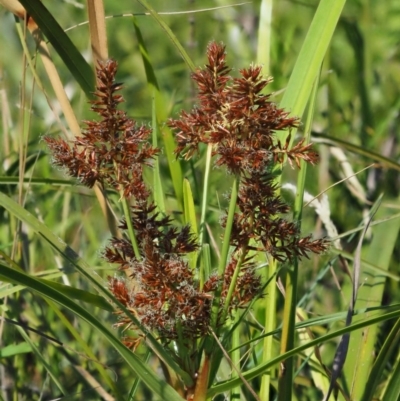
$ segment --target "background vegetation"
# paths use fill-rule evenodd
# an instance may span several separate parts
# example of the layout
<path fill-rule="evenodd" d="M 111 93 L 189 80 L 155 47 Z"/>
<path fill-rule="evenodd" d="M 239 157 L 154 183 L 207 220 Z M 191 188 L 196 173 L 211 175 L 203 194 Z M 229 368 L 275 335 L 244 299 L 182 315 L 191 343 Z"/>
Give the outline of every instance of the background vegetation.
<path fill-rule="evenodd" d="M 158 105 L 161 145 L 167 131 L 163 123 L 182 109 L 191 110 L 195 95 L 190 69 L 175 45 L 180 42 L 195 66 L 204 66 L 206 45 L 212 40 L 226 43 L 228 64 L 238 70 L 254 62 L 262 62 L 265 74 L 275 78 L 267 89 L 274 92 L 273 100 L 302 119 L 299 136 L 307 134 L 309 119 L 312 139 L 321 158 L 319 166 L 308 169 L 304 184 L 297 187 L 314 197 L 325 192 L 330 204 L 325 203 L 319 216 L 312 207 L 305 206 L 301 221 L 303 233 L 335 237 L 334 225 L 340 238 L 326 254 L 301 262 L 292 306 L 297 322 L 304 321 L 309 328 L 293 330 L 293 343 L 282 350 L 283 338 L 280 328 L 289 322 L 282 289 L 287 283 L 285 269 L 279 271 L 280 285 L 267 287 L 265 298 L 258 300 L 239 335 L 241 343 L 257 338 L 239 366 L 261 400 L 276 399 L 321 400 L 327 392 L 333 361 L 341 334 L 351 331 L 344 323 L 351 298 L 353 266 L 362 266 L 354 322 L 367 326 L 351 333 L 348 356 L 339 379 L 339 399 L 366 400 L 396 400 L 400 393 L 399 332 L 399 194 L 398 131 L 400 100 L 399 48 L 400 4 L 394 0 L 382 2 L 351 0 L 338 10 L 330 9 L 326 1 L 258 1 L 237 5 L 227 1 L 148 1 L 173 33 L 173 40 L 140 2 L 104 0 L 109 56 L 119 61 L 118 81 L 123 82 L 124 110 L 137 121 L 150 125 L 154 116 L 151 81 L 139 47 L 146 45 L 149 63 L 155 72 L 162 99 Z M 52 167 L 41 136 L 74 133 L 43 58 L 36 51 L 36 43 L 28 28 L 11 11 L 14 2 L 0 1 L 0 99 L 1 103 L 0 190 L 0 297 L 1 301 L 0 342 L 0 397 L 6 400 L 95 399 L 163 400 L 156 386 L 137 380 L 140 368 L 117 343 L 121 333 L 112 328 L 113 345 L 96 322 L 110 328 L 116 321 L 111 304 L 95 294 L 94 283 L 107 287 L 107 275 L 116 276 L 115 268 L 99 258 L 116 223 L 94 192 L 81 186 Z M 166 210 L 180 220 L 182 211 L 182 177 L 189 179 L 198 216 L 200 212 L 205 154 L 192 163 L 168 160 L 168 148 L 159 160 Z M 86 3 L 75 1 L 46 1 L 42 2 L 87 61 L 94 68 Z M 231 181 L 224 170 L 213 170 L 210 178 L 207 221 L 214 236 L 207 238 L 213 249 L 221 242 L 220 217 L 227 208 Z M 77 121 L 94 118 L 87 103 L 88 99 L 58 51 L 49 44 L 51 55 Z M 224 359 L 216 380 L 226 384 L 209 389 L 209 398 L 254 400 L 244 384 L 237 393 L 229 393 L 238 385 L 229 363 Z M 285 391 L 278 391 L 279 354 L 333 332 L 320 343 L 294 350 L 294 374 Z M 282 180 L 284 198 L 294 204 L 294 193 L 286 183 L 297 185 L 297 170 L 286 168 Z M 134 354 L 162 377 L 157 358 L 142 344 Z M 334 29 L 333 37 L 307 37 L 313 23 Z M 111 211 L 119 218 L 123 214 L 117 197 L 111 199 Z M 372 210 L 377 210 L 370 228 L 360 236 Z M 265 344 L 261 334 L 277 329 Z M 61 238 L 82 260 L 78 259 L 56 238 Z M 76 302 L 83 310 L 68 308 L 68 300 Z M 363 242 L 361 256 L 355 253 L 360 238 Z M 340 15 L 337 24 L 328 18 L 336 12 Z M 268 24 L 268 7 L 272 5 L 271 25 Z M 273 311 L 268 310 L 273 295 Z"/>

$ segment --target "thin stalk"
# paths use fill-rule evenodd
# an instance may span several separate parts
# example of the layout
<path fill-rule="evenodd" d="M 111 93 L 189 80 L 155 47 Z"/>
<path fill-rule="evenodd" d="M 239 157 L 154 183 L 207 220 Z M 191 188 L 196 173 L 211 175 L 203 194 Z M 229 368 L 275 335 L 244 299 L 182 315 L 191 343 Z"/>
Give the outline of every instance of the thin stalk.
<path fill-rule="evenodd" d="M 297 294 L 298 268 L 297 260 L 293 262 L 293 267 L 287 272 L 285 291 L 286 294 L 285 299 L 284 314 L 282 331 L 281 348 L 280 353 L 282 354 L 287 352 L 294 348 L 295 324 L 295 317 Z M 278 396 L 278 401 L 289 401 L 292 399 L 293 381 L 293 370 L 294 362 L 293 357 L 291 357 L 281 363 L 279 375 Z"/>
<path fill-rule="evenodd" d="M 202 201 L 201 214 L 199 232 L 199 243 L 200 247 L 203 245 L 205 228 L 205 223 L 207 208 L 208 193 L 209 179 L 211 167 L 212 153 L 212 145 L 213 144 L 209 143 L 207 149 L 206 159 L 206 163 L 204 175 L 204 180 L 202 196 Z"/>
<path fill-rule="evenodd" d="M 238 277 L 247 254 L 248 246 L 248 241 L 240 247 L 240 256 L 235 268 L 234 274 L 233 274 L 226 298 L 222 315 L 222 320 L 223 322 L 228 314 L 229 308 L 237 282 Z M 249 226 L 247 229 L 249 235 L 253 230 L 254 215 L 250 217 Z"/>
<path fill-rule="evenodd" d="M 159 157 L 156 157 L 153 164 L 153 194 L 154 200 L 159 210 L 162 214 L 166 214 L 166 210 L 162 185 L 162 181 L 160 171 L 160 161 Z M 153 87 L 152 106 L 152 145 L 154 148 L 158 148 L 158 144 L 159 128 L 157 118 L 157 112 L 156 108 L 157 106 L 156 101 L 157 91 L 155 87 Z"/>
<path fill-rule="evenodd" d="M 120 192 L 120 196 L 122 204 L 124 214 L 127 226 L 129 238 L 131 242 L 134 251 L 135 257 L 137 260 L 141 260 L 141 256 L 138 244 L 136 238 L 134 230 L 131 219 L 130 206 L 128 201 L 124 196 L 122 189 Z M 116 172 L 118 172 L 118 168 L 115 162 L 114 163 L 114 167 Z"/>
<path fill-rule="evenodd" d="M 240 334 L 239 325 L 233 330 L 232 337 L 232 349 L 235 351 L 232 351 L 230 356 L 231 358 L 231 362 L 233 366 L 240 370 Z M 231 400 L 240 399 L 240 387 L 236 386 L 231 391 Z M 235 378 L 239 376 L 236 369 L 232 369 L 231 378 Z M 236 313 L 235 320 L 233 324 L 236 324 L 240 318 L 239 313 Z"/>
<path fill-rule="evenodd" d="M 205 401 L 207 398 L 207 393 L 209 378 L 210 369 L 211 365 L 210 362 L 211 356 L 204 353 L 202 362 L 198 377 L 194 394 L 192 400 L 195 401 Z"/>
<path fill-rule="evenodd" d="M 266 276 L 267 283 L 271 280 L 271 282 L 265 295 L 265 331 L 268 333 L 276 329 L 276 312 L 277 290 L 274 278 L 277 272 L 277 261 L 271 258 L 271 259 L 267 267 Z M 272 367 L 268 374 L 262 375 L 262 379 L 260 393 L 260 399 L 263 401 L 269 401 L 270 397 L 271 374 Z M 271 360 L 274 356 L 273 345 L 274 336 L 268 336 L 264 338 L 262 360 L 264 362 Z"/>
<path fill-rule="evenodd" d="M 137 377 L 134 382 L 130 390 L 128 397 L 128 401 L 134 401 L 134 398 L 136 394 L 138 388 L 141 381 L 139 377 Z M 151 354 L 150 350 L 149 352 L 148 350 L 144 359 L 144 363 L 147 364 L 150 358 Z"/>
<path fill-rule="evenodd" d="M 221 254 L 218 269 L 218 273 L 220 277 L 224 277 L 225 270 L 229 251 L 230 241 L 236 206 L 240 180 L 240 176 L 236 175 L 233 182 L 229 208 L 225 229 Z M 220 328 L 217 327 L 220 315 L 220 299 L 222 288 L 222 282 L 217 291 L 216 290 L 212 311 L 212 316 L 211 327 L 218 333 Z M 212 349 L 216 342 L 211 337 L 206 341 L 205 348 L 205 358 L 211 358 Z M 224 308 L 223 316 L 225 317 L 227 313 Z"/>
<path fill-rule="evenodd" d="M 202 248 L 201 249 L 201 261 L 199 283 L 200 288 L 202 291 L 205 282 L 209 277 L 211 273 L 211 261 L 210 248 L 209 244 L 203 244 Z"/>
<path fill-rule="evenodd" d="M 224 274 L 227 261 L 230 243 L 230 239 L 232 230 L 233 223 L 237 200 L 240 178 L 240 177 L 236 175 L 232 186 L 232 190 L 230 202 L 226 224 L 223 241 L 221 256 L 219 263 L 218 269 L 218 273 L 221 277 Z"/>
<path fill-rule="evenodd" d="M 207 148 L 206 159 L 206 163 L 204 175 L 204 179 L 202 197 L 201 215 L 200 219 L 199 234 L 199 244 L 201 251 L 200 253 L 199 251 L 200 263 L 199 277 L 200 281 L 200 288 L 202 289 L 205 281 L 206 281 L 209 275 L 209 269 L 206 267 L 207 261 L 204 260 L 203 243 L 204 245 L 204 234 L 206 227 L 206 220 L 208 193 L 210 170 L 211 170 L 212 150 L 212 145 L 213 144 L 209 143 Z"/>
<path fill-rule="evenodd" d="M 240 257 L 236 265 L 235 269 L 228 291 L 225 301 L 224 308 L 222 314 L 221 321 L 224 321 L 227 315 L 228 315 L 229 307 L 230 304 L 233 296 L 233 293 L 236 287 L 237 279 L 239 275 L 246 253 L 247 245 L 243 247 L 242 248 Z"/>
<path fill-rule="evenodd" d="M 132 224 L 130 211 L 128 201 L 126 198 L 122 198 L 122 204 L 125 218 L 127 225 L 129 237 L 130 241 L 131 241 L 135 256 L 137 260 L 141 260 L 141 256 L 140 252 L 136 238 L 133 226 Z"/>
<path fill-rule="evenodd" d="M 293 263 L 293 265 L 288 271 L 286 283 L 286 294 L 284 310 L 284 315 L 282 331 L 281 349 L 280 352 L 282 354 L 294 349 L 297 296 L 298 268 L 298 259 L 296 258 Z M 286 360 L 281 364 L 279 376 L 278 393 L 278 401 L 291 401 L 293 388 L 293 372 L 294 360 L 292 356 Z M 297 190 L 294 207 L 294 218 L 300 227 L 302 213 L 305 179 L 306 175 L 307 165 L 303 160 L 300 164 L 301 168 L 298 177 Z M 318 85 L 318 79 L 316 79 L 314 85 L 311 97 L 305 128 L 306 143 L 309 143 L 316 96 Z"/>

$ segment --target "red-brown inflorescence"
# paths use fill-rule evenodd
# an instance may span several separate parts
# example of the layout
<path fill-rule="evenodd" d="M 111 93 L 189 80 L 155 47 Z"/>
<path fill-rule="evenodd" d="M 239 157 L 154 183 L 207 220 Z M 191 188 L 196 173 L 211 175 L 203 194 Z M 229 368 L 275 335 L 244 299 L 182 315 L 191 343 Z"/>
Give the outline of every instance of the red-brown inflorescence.
<path fill-rule="evenodd" d="M 150 201 L 150 194 L 143 180 L 143 165 L 151 165 L 151 159 L 160 152 L 148 143 L 148 138 L 151 133 L 150 129 L 137 125 L 135 121 L 127 117 L 126 113 L 117 109 L 123 98 L 116 93 L 122 86 L 114 81 L 118 64 L 112 60 L 99 64 L 97 71 L 98 85 L 95 94 L 97 99 L 91 102 L 93 111 L 100 115 L 100 121 L 86 121 L 82 137 L 77 138 L 71 144 L 60 138 L 45 137 L 44 139 L 53 154 L 54 164 L 66 168 L 70 175 L 79 179 L 85 185 L 91 187 L 97 182 L 106 187 L 111 187 L 118 191 L 124 198 L 131 198 L 132 208 L 131 220 L 140 253 L 140 258 L 136 257 L 132 244 L 127 238 L 113 238 L 103 255 L 108 262 L 119 265 L 119 269 L 127 272 L 128 278 L 109 278 L 109 285 L 117 300 L 135 315 L 146 329 L 156 332 L 161 341 L 167 342 L 181 336 L 184 342 L 189 344 L 195 338 L 205 335 L 208 331 L 211 318 L 213 295 L 220 280 L 215 274 L 210 277 L 201 289 L 194 270 L 189 267 L 185 256 L 198 248 L 197 241 L 191 233 L 189 225 L 179 229 L 173 226 L 170 217 L 160 215 L 155 204 Z M 132 321 L 121 310 L 117 312 L 120 318 L 119 325 L 132 326 Z M 126 344 L 136 347 L 137 341 L 127 337 Z M 128 229 L 126 221 L 122 221 L 120 227 L 125 233 Z"/>
<path fill-rule="evenodd" d="M 66 168 L 69 175 L 78 178 L 85 186 L 92 187 L 97 182 L 103 185 L 107 185 L 117 190 L 126 198 L 133 196 L 138 200 L 146 200 L 149 194 L 144 183 L 142 174 L 143 166 L 151 164 L 151 160 L 159 153 L 159 149 L 152 147 L 147 140 L 152 131 L 144 126 L 138 126 L 134 120 L 128 117 L 125 112 L 117 109 L 118 105 L 124 101 L 121 95 L 115 93 L 123 87 L 120 83 L 115 83 L 115 76 L 117 69 L 117 63 L 113 60 L 99 63 L 97 70 L 97 89 L 94 94 L 98 100 L 91 101 L 91 109 L 101 117 L 101 121 L 85 121 L 86 126 L 81 137 L 77 137 L 72 144 L 60 138 L 55 138 L 47 136 L 44 139 L 53 154 L 54 165 Z"/>
<path fill-rule="evenodd" d="M 154 204 L 142 205 L 133 212 L 132 221 L 141 250 L 142 260 L 136 260 L 131 246 L 123 239 L 113 239 L 110 247 L 106 248 L 104 256 L 109 261 L 113 263 L 119 263 L 123 269 L 129 268 L 131 272 L 130 277 L 135 284 L 134 290 L 128 290 L 128 286 L 120 279 L 110 279 L 111 289 L 120 301 L 129 309 L 133 310 L 143 325 L 149 329 L 157 332 L 161 340 L 166 341 L 177 338 L 179 330 L 185 342 L 206 334 L 208 330 L 211 315 L 212 292 L 216 287 L 208 283 L 201 291 L 195 276 L 195 271 L 189 267 L 183 256 L 198 249 L 197 242 L 191 233 L 189 226 L 185 226 L 179 230 L 171 225 L 170 217 L 161 217 Z M 129 318 L 122 318 L 120 324 L 131 324 Z M 122 223 L 121 228 L 126 229 L 126 223 Z"/>
<path fill-rule="evenodd" d="M 129 278 L 109 278 L 109 285 L 116 298 L 135 315 L 146 329 L 155 332 L 164 343 L 178 338 L 188 346 L 193 346 L 193 340 L 208 334 L 212 318 L 214 294 L 219 293 L 221 305 L 225 304 L 236 267 L 242 266 L 228 308 L 229 312 L 245 306 L 260 293 L 261 281 L 255 273 L 250 251 L 266 251 L 280 261 L 291 261 L 296 257 L 306 256 L 307 252 L 321 252 L 326 246 L 324 241 L 301 238 L 297 226 L 281 217 L 289 210 L 277 194 L 271 173 L 272 166 L 287 157 L 290 162 L 298 165 L 301 159 L 315 164 L 317 156 L 308 145 L 298 144 L 289 150 L 289 140 L 283 145 L 274 138 L 274 131 L 295 127 L 299 122 L 269 101 L 269 96 L 260 93 L 269 81 L 261 77 L 261 67 L 252 66 L 240 71 L 242 77 L 231 79 L 225 61 L 225 48 L 212 42 L 208 49 L 208 64 L 205 69 L 199 70 L 192 76 L 199 86 L 199 106 L 190 113 L 182 112 L 180 120 L 171 120 L 170 124 L 177 132 L 177 154 L 187 159 L 197 152 L 199 143 L 212 144 L 217 166 L 226 166 L 228 171 L 241 177 L 238 201 L 239 212 L 235 215 L 231 242 L 236 248 L 222 278 L 214 273 L 200 286 L 196 271 L 188 266 L 187 255 L 199 248 L 188 226 L 177 229 L 168 216 L 161 215 L 155 204 L 150 201 L 150 194 L 143 180 L 143 165 L 151 165 L 151 160 L 160 152 L 148 143 L 150 129 L 139 125 L 116 107 L 124 100 L 116 92 L 121 89 L 121 84 L 114 82 L 118 64 L 112 60 L 99 64 L 97 70 L 98 86 L 91 109 L 101 117 L 100 121 L 86 121 L 83 135 L 70 144 L 64 140 L 44 137 L 52 153 L 55 164 L 66 168 L 69 174 L 81 180 L 83 184 L 91 187 L 96 183 L 116 189 L 123 197 L 131 199 L 132 209 L 131 220 L 140 254 L 136 256 L 129 238 L 113 238 L 104 252 L 104 258 L 126 272 Z M 132 326 L 131 319 L 119 310 L 120 325 Z M 126 233 L 128 226 L 124 220 L 119 227 Z M 136 346 L 138 342 L 127 339 L 126 344 Z"/>
<path fill-rule="evenodd" d="M 261 77 L 261 67 L 252 65 L 247 69 L 240 70 L 241 78 L 232 78 L 228 76 L 230 69 L 226 66 L 224 46 L 212 42 L 208 48 L 208 56 L 209 62 L 204 69 L 199 70 L 192 75 L 199 88 L 199 106 L 188 113 L 183 111 L 179 120 L 170 120 L 170 126 L 177 131 L 176 135 L 178 146 L 176 150 L 177 154 L 187 159 L 197 152 L 199 143 L 213 143 L 213 154 L 217 155 L 216 166 L 225 165 L 230 173 L 241 173 L 262 172 L 274 162 L 281 162 L 284 156 L 298 165 L 300 158 L 313 164 L 318 160 L 318 156 L 311 148 L 311 144 L 303 146 L 301 142 L 291 149 L 288 149 L 289 141 L 283 145 L 274 138 L 275 131 L 289 129 L 298 125 L 298 119 L 294 117 L 288 117 L 289 113 L 276 107 L 274 103 L 269 100 L 270 96 L 261 93 L 271 80 Z"/>
<path fill-rule="evenodd" d="M 232 78 L 228 76 L 230 69 L 225 65 L 225 47 L 213 42 L 208 47 L 208 65 L 193 74 L 193 78 L 198 85 L 199 91 L 199 106 L 189 113 L 182 112 L 179 120 L 170 120 L 169 125 L 177 132 L 176 136 L 178 144 L 176 154 L 188 159 L 197 152 L 199 143 L 212 144 L 216 166 L 226 166 L 228 172 L 236 175 L 241 179 L 237 204 L 240 212 L 235 214 L 231 238 L 231 243 L 236 249 L 226 269 L 225 274 L 222 295 L 226 294 L 234 271 L 239 259 L 249 261 L 242 264 L 242 272 L 237 281 L 237 286 L 232 301 L 233 305 L 240 306 L 253 299 L 260 287 L 260 282 L 249 262 L 250 256 L 245 256 L 251 251 L 265 251 L 276 259 L 282 262 L 292 262 L 295 257 L 307 256 L 308 252 L 320 253 L 327 248 L 327 242 L 322 239 L 313 240 L 309 237 L 301 237 L 297 225 L 282 218 L 290 209 L 279 196 L 274 182 L 273 169 L 277 163 L 282 163 L 286 156 L 290 164 L 300 166 L 300 159 L 315 165 L 319 157 L 312 149 L 310 144 L 304 145 L 303 140 L 289 149 L 290 135 L 283 145 L 275 136 L 275 132 L 296 127 L 299 122 L 297 118 L 289 117 L 289 113 L 277 107 L 263 91 L 270 81 L 261 76 L 261 67 L 252 65 L 248 68 L 240 70 L 241 78 Z"/>

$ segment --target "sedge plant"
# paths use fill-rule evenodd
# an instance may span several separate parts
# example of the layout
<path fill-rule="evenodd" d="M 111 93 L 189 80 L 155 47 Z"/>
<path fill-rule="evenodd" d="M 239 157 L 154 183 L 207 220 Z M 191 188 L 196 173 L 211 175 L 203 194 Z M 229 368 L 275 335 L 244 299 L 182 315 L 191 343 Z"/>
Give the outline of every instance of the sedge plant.
<path fill-rule="evenodd" d="M 123 99 L 117 92 L 123 87 L 116 81 L 117 61 L 100 62 L 97 68 L 97 89 L 90 109 L 100 116 L 100 121 L 86 121 L 82 135 L 71 142 L 48 136 L 44 138 L 52 154 L 54 164 L 66 169 L 69 175 L 89 187 L 99 184 L 103 189 L 116 191 L 127 207 L 120 228 L 124 234 L 111 239 L 102 255 L 122 273 L 109 278 L 109 288 L 123 308 L 118 309 L 118 326 L 130 329 L 122 340 L 134 352 L 139 344 L 146 341 L 146 333 L 152 333 L 190 380 L 172 377 L 165 363 L 161 360 L 166 379 L 185 400 L 206 400 L 208 388 L 215 380 L 223 355 L 230 358 L 227 353 L 235 331 L 239 331 L 251 304 L 262 297 L 268 288 L 257 269 L 258 254 L 265 255 L 267 260 L 290 264 L 311 252 L 319 254 L 328 247 L 327 240 L 301 236 L 297 224 L 287 218 L 290 208 L 281 198 L 276 180 L 276 171 L 286 159 L 291 166 L 300 166 L 300 159 L 314 165 L 319 158 L 310 145 L 301 141 L 290 148 L 290 135 L 284 144 L 275 137 L 275 131 L 298 127 L 299 120 L 276 106 L 263 91 L 271 80 L 263 77 L 260 65 L 239 70 L 240 77 L 232 78 L 225 60 L 225 46 L 213 42 L 207 48 L 207 66 L 194 72 L 192 77 L 198 88 L 198 102 L 191 112 L 182 111 L 177 119 L 169 119 L 168 124 L 176 134 L 176 157 L 188 160 L 197 156 L 200 146 L 207 146 L 211 153 L 210 163 L 215 167 L 224 168 L 232 180 L 229 209 L 221 221 L 224 232 L 219 258 L 213 266 L 208 266 L 203 256 L 204 234 L 199 242 L 189 225 L 180 225 L 155 204 L 151 189 L 144 180 L 144 167 L 152 165 L 153 159 L 160 156 L 160 150 L 149 143 L 151 129 L 139 125 L 118 108 Z M 190 264 L 188 260 L 192 253 L 197 253 L 197 265 Z M 201 221 L 201 231 L 207 222 Z"/>
<path fill-rule="evenodd" d="M 398 200 L 394 176 L 379 167 L 368 177 L 368 194 L 364 192 L 357 166 L 366 158 L 398 171 L 394 145 L 386 157 L 372 150 L 396 135 L 391 128 L 398 110 L 397 75 L 382 60 L 392 60 L 391 29 L 395 17 L 393 0 L 374 5 L 337 1 L 321 0 L 310 25 L 310 7 L 298 4 L 271 9 L 273 1 L 260 1 L 260 15 L 252 4 L 253 25 L 259 20 L 258 60 L 268 68 L 269 56 L 274 55 L 271 67 L 276 79 L 274 89 L 286 87 L 278 109 L 264 93 L 267 82 L 254 65 L 232 79 L 220 45 L 210 44 L 208 66 L 193 74 L 200 91 L 196 108 L 168 122 L 175 133 L 177 162 L 173 162 L 171 129 L 165 129 L 164 147 L 157 149 L 157 130 L 139 126 L 119 109 L 121 85 L 115 82 L 117 64 L 111 60 L 99 65 L 97 99 L 91 106 L 100 116 L 100 122 L 87 121 L 82 132 L 58 74 L 66 69 L 89 97 L 93 89 L 93 70 L 40 0 L 0 3 L 16 15 L 15 23 L 24 51 L 23 63 L 31 69 L 35 85 L 50 101 L 41 71 L 25 34 L 31 31 L 47 75 L 59 101 L 67 127 L 57 118 L 57 132 L 78 135 L 74 143 L 46 137 L 57 163 L 88 186 L 120 200 L 124 214 L 120 232 L 109 224 L 113 237 L 103 254 L 109 269 L 115 269 L 108 281 L 93 269 L 100 241 L 111 235 L 103 231 L 103 218 L 88 222 L 80 204 L 84 196 L 71 197 L 71 192 L 89 195 L 91 191 L 73 185 L 74 180 L 56 180 L 31 177 L 29 170 L 38 163 L 48 171 L 42 152 L 35 152 L 38 119 L 45 115 L 29 92 L 29 72 L 23 69 L 21 98 L 16 102 L 17 89 L 4 91 L 16 68 L 15 44 L 6 13 L 2 15 L 5 56 L 2 85 L 3 156 L 0 199 L 2 210 L 3 246 L 13 243 L 9 256 L 0 249 L 2 311 L 0 379 L 3 399 L 39 399 L 97 392 L 102 399 L 141 400 L 222 399 L 280 399 L 324 399 L 393 400 L 399 397 L 398 275 L 395 252 L 400 224 L 394 213 Z M 352 257 L 352 240 L 333 252 L 341 256 L 338 270 L 333 259 L 324 269 L 315 262 L 318 273 L 297 262 L 307 254 L 325 249 L 327 242 L 301 238 L 297 224 L 287 218 L 291 210 L 279 197 L 280 170 L 285 159 L 294 166 L 317 163 L 317 156 L 305 142 L 292 146 L 299 121 L 285 113 L 302 116 L 307 105 L 309 117 L 303 131 L 325 145 L 320 148 L 322 163 L 318 169 L 320 191 L 329 191 L 333 219 L 340 229 L 341 237 L 354 234 L 363 227 L 349 231 L 382 190 L 386 199 L 371 225 L 372 239 L 365 236 L 363 251 Z M 108 57 L 104 18 L 99 10 L 89 13 L 93 58 L 105 61 Z M 347 313 L 334 313 L 347 307 L 350 280 L 342 256 L 362 268 L 360 279 L 353 281 L 353 289 L 360 285 L 353 325 L 343 327 Z M 175 194 L 163 200 L 160 188 L 149 187 L 147 177 L 152 166 L 159 181 L 163 157 L 167 156 Z M 177 49 L 191 70 L 195 68 L 172 31 L 146 0 L 139 0 Z M 40 209 L 44 184 L 63 185 L 50 200 L 62 198 L 63 206 Z M 238 25 L 231 25 L 237 58 L 253 58 L 251 43 L 238 41 Z M 349 350 L 343 371 L 344 351 L 338 363 L 332 352 L 332 340 L 350 337 Z M 158 89 L 140 31 L 134 23 L 149 83 Z M 192 18 L 190 43 L 200 43 L 213 32 L 212 18 L 195 34 Z M 83 290 L 68 264 L 74 266 L 102 296 Z M 183 166 L 192 166 L 190 178 L 195 184 L 195 203 L 188 195 L 188 181 L 181 180 Z M 170 113 L 167 102 L 153 108 L 153 120 L 163 122 Z M 232 188 L 220 207 L 212 193 L 217 184 L 219 196 L 230 184 Z M 164 50 L 170 47 L 151 29 L 149 40 Z M 128 55 L 114 52 L 114 57 L 124 61 L 119 74 L 126 74 Z M 49 55 L 55 51 L 64 62 L 58 72 Z M 20 121 L 13 128 L 8 116 L 8 102 Z M 111 327 L 109 311 L 116 310 L 118 331 Z M 303 197 L 304 180 L 298 179 L 297 200 Z M 142 100 L 135 99 L 135 113 L 143 116 Z M 56 6 L 53 11 L 62 26 L 67 21 Z M 111 36 L 127 42 L 126 28 Z M 46 117 L 39 131 L 49 133 L 52 129 Z M 164 82 L 175 90 L 177 82 L 171 74 Z M 179 38 L 184 23 L 173 26 Z M 344 196 L 341 186 L 346 184 L 352 195 Z M 334 281 L 343 292 L 335 289 L 328 272 L 334 273 Z M 302 207 L 298 201 L 294 219 L 298 219 Z M 346 35 L 333 35 L 337 24 Z M 72 35 L 85 28 L 80 24 L 73 27 Z M 215 215 L 221 216 L 222 228 L 216 225 Z M 49 333 L 53 342 L 42 346 Z M 198 222 L 194 205 L 201 207 Z M 99 7 L 102 2 L 89 2 L 88 6 Z M 70 248 L 78 249 L 88 264 Z M 204 182 L 204 192 L 195 182 Z M 231 16 L 220 19 L 231 24 Z M 98 198 L 105 211 L 103 195 Z M 271 51 L 265 43 L 271 37 Z M 12 200 L 18 189 L 18 203 Z M 104 347 L 103 338 L 113 347 Z M 141 73 L 135 70 L 134 82 Z M 290 277 L 295 271 L 299 281 Z"/>

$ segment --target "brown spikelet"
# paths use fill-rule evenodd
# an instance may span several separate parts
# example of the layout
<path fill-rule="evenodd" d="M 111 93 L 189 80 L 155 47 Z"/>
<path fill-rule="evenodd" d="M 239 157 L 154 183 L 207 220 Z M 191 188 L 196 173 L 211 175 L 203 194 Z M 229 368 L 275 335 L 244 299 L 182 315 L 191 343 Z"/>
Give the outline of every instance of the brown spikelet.
<path fill-rule="evenodd" d="M 154 148 L 147 142 L 152 130 L 142 126 L 138 126 L 134 120 L 128 117 L 124 111 L 118 110 L 118 105 L 124 101 L 121 95 L 116 93 L 122 88 L 122 84 L 115 82 L 115 77 L 117 70 L 117 63 L 113 59 L 100 63 L 96 70 L 98 81 L 97 87 L 95 92 L 96 100 L 91 101 L 91 109 L 101 117 L 100 121 L 86 121 L 82 136 L 77 138 L 71 144 L 61 138 L 43 137 L 52 153 L 54 164 L 67 169 L 68 174 L 79 179 L 85 186 L 92 187 L 97 181 L 104 186 L 109 186 L 120 192 L 126 198 L 133 196 L 139 200 L 146 200 L 149 194 L 144 183 L 142 173 L 143 165 L 150 165 L 152 159 L 159 153 L 159 149 Z"/>

